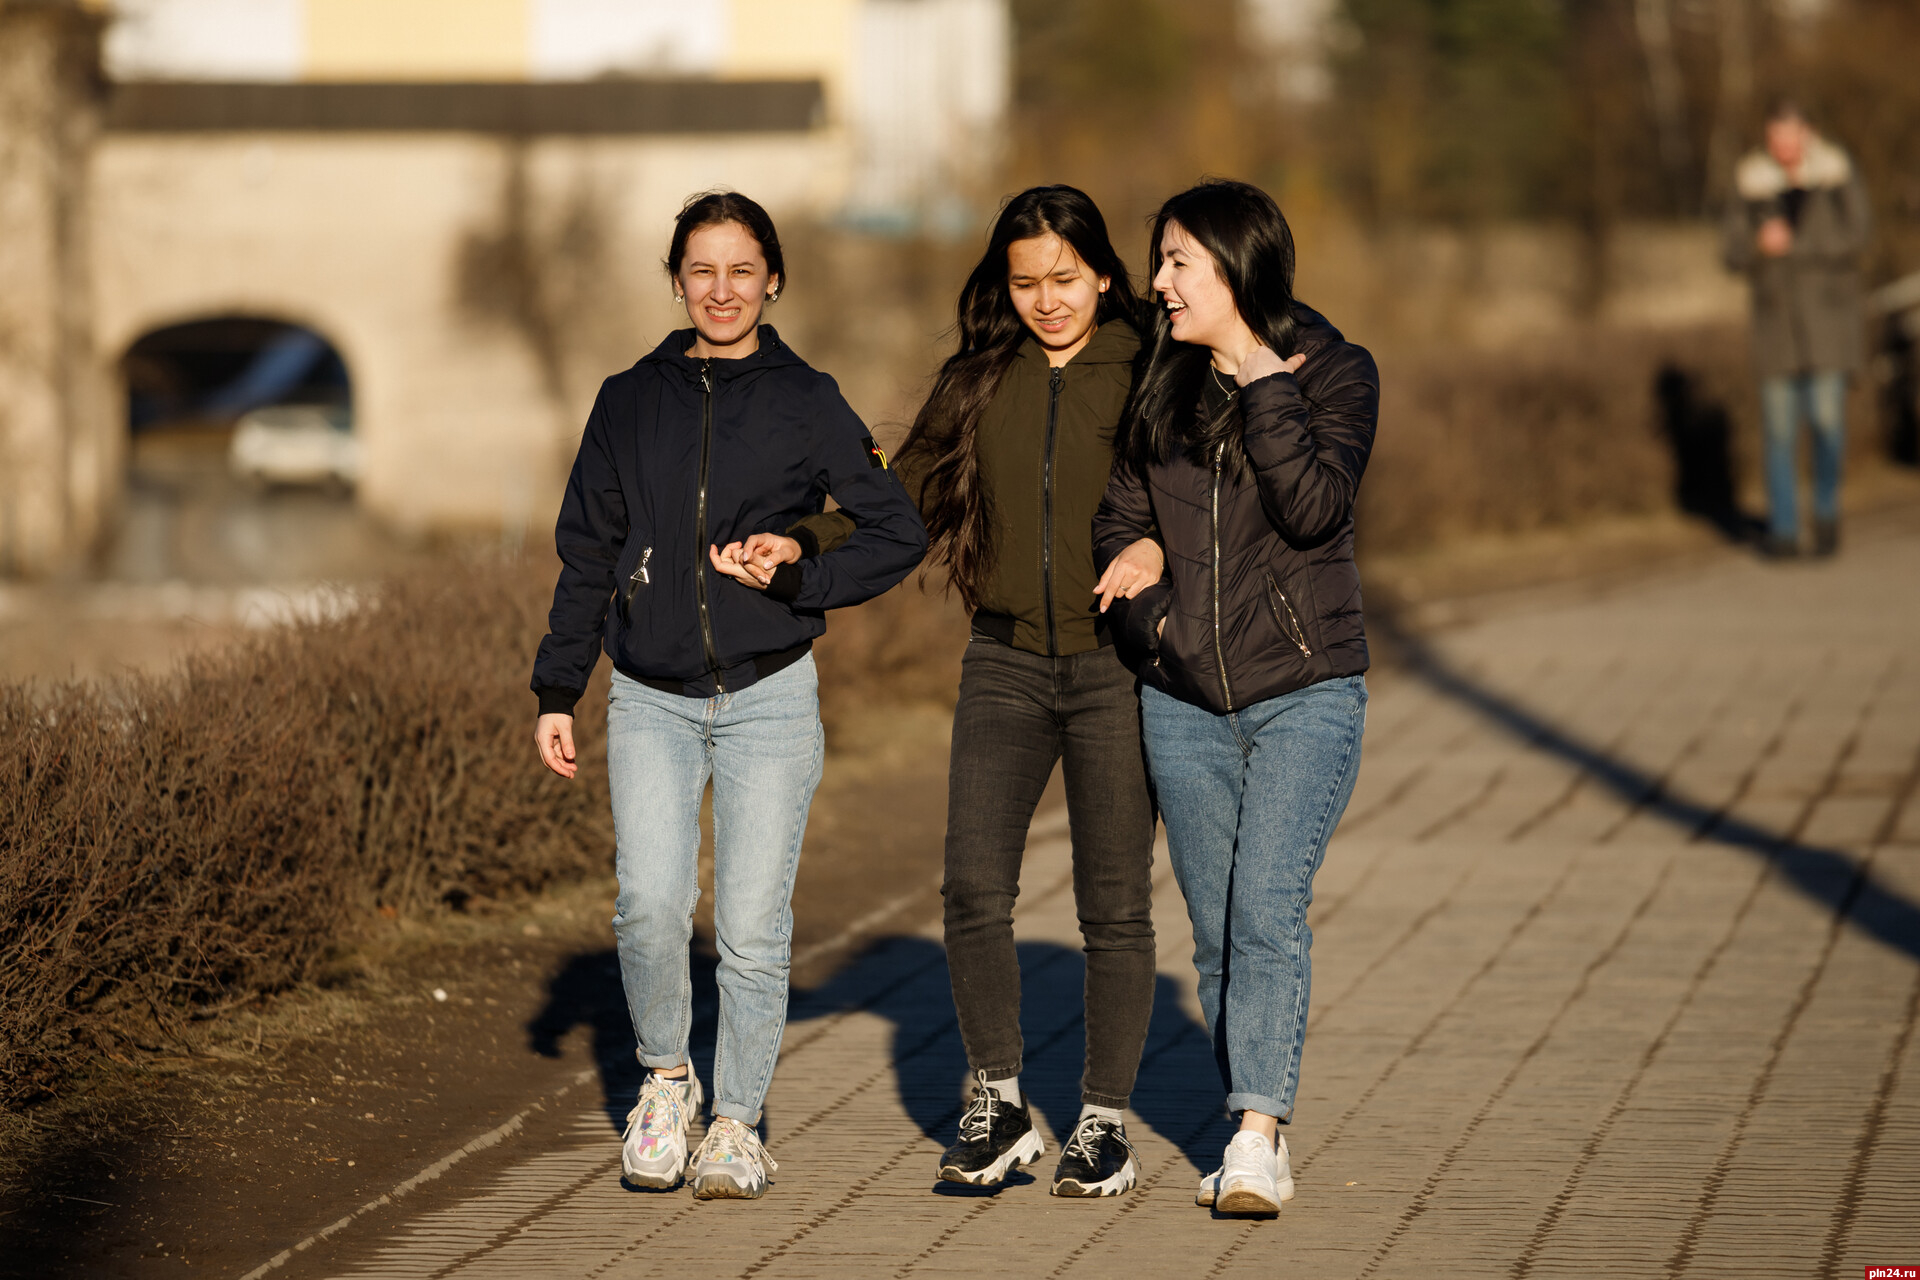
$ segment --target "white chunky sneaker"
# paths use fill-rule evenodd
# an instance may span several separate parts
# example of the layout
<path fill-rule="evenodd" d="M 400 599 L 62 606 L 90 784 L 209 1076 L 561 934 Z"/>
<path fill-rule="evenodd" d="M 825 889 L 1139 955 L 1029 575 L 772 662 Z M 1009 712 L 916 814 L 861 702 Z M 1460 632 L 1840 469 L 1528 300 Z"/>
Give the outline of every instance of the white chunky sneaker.
<path fill-rule="evenodd" d="M 649 1072 L 640 1090 L 636 1106 L 629 1112 L 622 1147 L 622 1170 L 624 1179 L 633 1186 L 668 1190 L 681 1183 L 688 1163 L 688 1128 L 704 1099 L 698 1078 L 690 1069 L 686 1078 L 674 1080 Z"/>
<path fill-rule="evenodd" d="M 1291 1174 L 1289 1154 L 1284 1137 L 1279 1137 L 1276 1158 L 1276 1179 L 1279 1190 L 1279 1199 L 1283 1202 L 1292 1200 L 1295 1195 L 1294 1181 Z M 1196 1205 L 1211 1207 L 1216 1202 L 1222 1170 L 1218 1169 L 1201 1178 L 1196 1196 Z"/>
<path fill-rule="evenodd" d="M 1276 1147 L 1270 1148 L 1257 1133 L 1242 1131 L 1228 1144 L 1222 1167 L 1202 1179 L 1196 1197 L 1196 1204 L 1214 1207 L 1222 1213 L 1279 1214 L 1282 1203 L 1295 1197 L 1295 1189 L 1285 1136 L 1278 1138 Z"/>
<path fill-rule="evenodd" d="M 730 1117 L 716 1116 L 710 1125 L 706 1137 L 693 1158 L 692 1187 L 696 1199 L 736 1198 L 755 1199 L 765 1194 L 769 1181 L 768 1173 L 777 1170 L 777 1165 L 767 1153 L 755 1129 Z"/>

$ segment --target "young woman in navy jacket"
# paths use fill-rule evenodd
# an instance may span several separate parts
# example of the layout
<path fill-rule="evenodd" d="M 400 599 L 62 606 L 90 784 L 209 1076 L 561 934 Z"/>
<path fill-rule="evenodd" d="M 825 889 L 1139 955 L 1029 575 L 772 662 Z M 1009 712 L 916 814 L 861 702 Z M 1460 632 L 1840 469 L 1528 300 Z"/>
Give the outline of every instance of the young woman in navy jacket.
<path fill-rule="evenodd" d="M 567 779 L 577 774 L 571 715 L 603 648 L 613 663 L 607 738 L 619 888 L 613 923 L 622 976 L 646 1076 L 622 1143 L 623 1177 L 636 1186 L 670 1189 L 690 1177 L 696 1197 L 758 1198 L 774 1166 L 756 1129 L 784 1029 L 792 921 L 790 903 L 808 809 L 821 774 L 823 743 L 811 642 L 824 632 L 823 610 L 867 601 L 900 581 L 923 557 L 927 541 L 918 512 L 831 378 L 811 368 L 759 319 L 786 283 L 775 226 L 759 204 L 732 192 L 693 198 L 678 216 L 666 264 L 692 324 L 602 387 L 584 433 L 555 532 L 562 568 L 531 684 L 540 699 L 536 739 L 543 763 Z M 688 1125 L 704 1094 L 688 1058 L 692 1007 L 689 949 L 698 890 L 699 810 L 708 779 L 713 783 L 719 1010 L 711 1124 L 699 1151 L 688 1153 Z M 760 579 L 741 562 L 744 540 L 821 511 L 829 493 L 859 526 L 843 546 Z"/>

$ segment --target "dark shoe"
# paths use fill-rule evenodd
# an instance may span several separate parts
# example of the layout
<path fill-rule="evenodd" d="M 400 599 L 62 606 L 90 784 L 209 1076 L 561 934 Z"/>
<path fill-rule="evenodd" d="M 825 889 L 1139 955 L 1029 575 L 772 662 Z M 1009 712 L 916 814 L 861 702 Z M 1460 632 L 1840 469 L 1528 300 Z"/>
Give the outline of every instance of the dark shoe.
<path fill-rule="evenodd" d="M 1817 556 L 1832 556 L 1837 552 L 1839 544 L 1839 531 L 1838 522 L 1834 520 L 1816 520 L 1813 527 L 1813 553 Z"/>
<path fill-rule="evenodd" d="M 1036 1161 L 1046 1147 L 1032 1120 L 1030 1109 L 1024 1100 L 1018 1105 L 1007 1103 L 987 1085 L 984 1071 L 976 1072 L 974 1093 L 960 1121 L 959 1140 L 944 1153 L 939 1168 L 940 1179 L 973 1186 L 992 1187 L 1001 1185 L 1015 1168 Z"/>
<path fill-rule="evenodd" d="M 1132 1188 L 1137 1180 L 1137 1169 L 1123 1125 L 1101 1116 L 1088 1116 L 1081 1119 L 1067 1142 L 1054 1176 L 1051 1193 L 1056 1196 L 1087 1197 L 1116 1196 Z"/>
<path fill-rule="evenodd" d="M 1764 557 L 1775 560 L 1786 560 L 1796 558 L 1799 553 L 1797 542 L 1773 533 L 1768 533 L 1763 536 L 1761 543 L 1761 551 Z"/>

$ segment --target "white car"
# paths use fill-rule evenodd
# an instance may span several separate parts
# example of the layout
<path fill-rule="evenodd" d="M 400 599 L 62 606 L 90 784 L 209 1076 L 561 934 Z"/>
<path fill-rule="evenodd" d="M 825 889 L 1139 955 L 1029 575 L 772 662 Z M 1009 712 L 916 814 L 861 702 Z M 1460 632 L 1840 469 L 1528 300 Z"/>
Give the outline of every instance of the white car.
<path fill-rule="evenodd" d="M 349 411 L 339 407 L 304 405 L 276 405 L 250 411 L 238 420 L 228 454 L 232 472 L 257 484 L 328 484 L 351 488 L 358 476 L 358 444 L 351 433 Z"/>

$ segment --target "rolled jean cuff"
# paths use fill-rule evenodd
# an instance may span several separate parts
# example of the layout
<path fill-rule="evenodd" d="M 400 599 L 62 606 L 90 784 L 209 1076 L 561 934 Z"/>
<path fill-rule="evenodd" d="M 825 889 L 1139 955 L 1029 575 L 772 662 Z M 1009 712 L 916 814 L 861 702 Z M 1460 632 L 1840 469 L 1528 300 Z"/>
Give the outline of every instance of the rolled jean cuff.
<path fill-rule="evenodd" d="M 762 1114 L 758 1108 L 748 1108 L 736 1103 L 717 1100 L 712 1104 L 712 1111 L 715 1116 L 726 1116 L 750 1127 L 757 1127 Z"/>
<path fill-rule="evenodd" d="M 1269 1096 L 1243 1092 L 1232 1092 L 1227 1097 L 1227 1110 L 1235 1114 L 1248 1110 L 1276 1118 L 1280 1125 L 1290 1124 L 1292 1106 L 1283 1104 Z"/>
<path fill-rule="evenodd" d="M 684 1049 L 676 1054 L 659 1054 L 649 1055 L 636 1048 L 635 1056 L 639 1063 L 650 1070 L 662 1070 L 690 1064 L 690 1057 Z"/>
<path fill-rule="evenodd" d="M 1004 1067 L 974 1067 L 972 1071 L 979 1072 L 984 1071 L 988 1083 L 995 1083 L 1013 1079 L 1022 1073 L 1023 1065 L 1019 1061 L 1010 1066 Z"/>
<path fill-rule="evenodd" d="M 1090 1091 L 1083 1091 L 1082 1096 L 1083 1105 L 1099 1106 L 1124 1111 L 1129 1105 L 1131 1095 L 1114 1095 L 1102 1094 Z"/>

